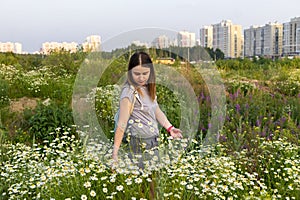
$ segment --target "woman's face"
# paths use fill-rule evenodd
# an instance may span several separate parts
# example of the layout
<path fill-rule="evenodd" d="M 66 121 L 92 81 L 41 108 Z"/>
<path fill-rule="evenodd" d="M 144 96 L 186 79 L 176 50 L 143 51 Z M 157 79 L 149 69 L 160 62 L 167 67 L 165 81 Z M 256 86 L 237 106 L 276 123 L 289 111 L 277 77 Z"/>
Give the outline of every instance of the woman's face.
<path fill-rule="evenodd" d="M 142 65 L 137 65 L 139 66 L 133 67 L 131 71 L 133 79 L 137 85 L 142 86 L 146 84 L 149 78 L 150 74 L 150 68 L 141 66 Z"/>

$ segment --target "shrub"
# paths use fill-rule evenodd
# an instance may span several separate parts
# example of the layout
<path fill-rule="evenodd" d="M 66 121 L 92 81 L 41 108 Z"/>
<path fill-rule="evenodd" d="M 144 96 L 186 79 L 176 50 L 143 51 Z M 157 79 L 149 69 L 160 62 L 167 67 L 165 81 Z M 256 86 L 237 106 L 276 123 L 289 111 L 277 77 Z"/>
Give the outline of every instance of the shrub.
<path fill-rule="evenodd" d="M 25 130 L 27 129 L 29 133 L 37 142 L 42 142 L 40 141 L 47 140 L 51 141 L 53 140 L 55 136 L 54 136 L 49 133 L 55 132 L 57 127 L 67 127 L 72 128 L 74 134 L 75 132 L 74 128 L 75 130 L 73 119 L 72 112 L 68 105 L 64 104 L 60 104 L 50 103 L 52 104 L 48 105 L 39 104 L 35 110 L 33 110 L 33 114 L 29 117 L 27 126 L 28 126 Z"/>

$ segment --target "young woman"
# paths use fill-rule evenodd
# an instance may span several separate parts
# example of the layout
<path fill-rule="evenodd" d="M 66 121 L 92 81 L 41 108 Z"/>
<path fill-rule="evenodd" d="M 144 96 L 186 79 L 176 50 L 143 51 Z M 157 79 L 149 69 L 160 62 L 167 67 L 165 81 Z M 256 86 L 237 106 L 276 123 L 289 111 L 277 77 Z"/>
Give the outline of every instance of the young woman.
<path fill-rule="evenodd" d="M 114 147 L 112 155 L 113 159 L 117 162 L 118 158 L 118 151 L 123 140 L 124 133 L 128 134 L 128 143 L 130 151 L 129 155 L 136 154 L 142 154 L 144 149 L 152 149 L 158 146 L 158 140 L 159 134 L 158 123 L 168 131 L 173 138 L 182 138 L 182 132 L 180 129 L 173 127 L 165 115 L 161 110 L 156 100 L 156 94 L 155 73 L 152 61 L 149 55 L 144 52 L 137 52 L 132 55 L 128 65 L 127 80 L 122 89 L 119 102 L 120 108 L 119 117 L 116 130 L 115 129 L 114 143 Z M 143 168 L 143 164 L 139 162 L 139 167 Z M 158 151 L 156 150 L 158 156 Z"/>

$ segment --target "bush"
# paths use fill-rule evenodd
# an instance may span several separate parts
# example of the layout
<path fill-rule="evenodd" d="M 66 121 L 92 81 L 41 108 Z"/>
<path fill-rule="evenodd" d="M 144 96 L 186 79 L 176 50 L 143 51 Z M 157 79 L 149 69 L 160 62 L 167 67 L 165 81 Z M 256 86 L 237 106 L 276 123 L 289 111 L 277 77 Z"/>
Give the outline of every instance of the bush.
<path fill-rule="evenodd" d="M 48 105 L 39 104 L 35 110 L 33 110 L 33 114 L 29 117 L 27 126 L 29 126 L 24 130 L 28 129 L 27 130 L 32 138 L 39 142 L 46 140 L 52 141 L 52 140 L 58 135 L 54 136 L 50 133 L 57 131 L 56 128 L 59 127 L 65 127 L 72 128 L 73 132 L 73 134 L 75 133 L 75 129 L 73 120 L 72 111 L 67 104 L 61 104 L 50 103 L 52 104 Z M 62 128 L 61 134 L 63 133 L 63 129 Z"/>

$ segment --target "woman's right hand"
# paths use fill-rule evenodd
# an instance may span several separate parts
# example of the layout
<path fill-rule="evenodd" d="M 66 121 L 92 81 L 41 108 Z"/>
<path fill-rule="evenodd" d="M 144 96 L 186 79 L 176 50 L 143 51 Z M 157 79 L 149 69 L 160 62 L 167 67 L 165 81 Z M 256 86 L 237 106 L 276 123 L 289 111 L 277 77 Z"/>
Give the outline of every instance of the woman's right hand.
<path fill-rule="evenodd" d="M 117 153 L 113 153 L 112 155 L 113 163 L 117 163 L 118 161 L 118 157 Z"/>
<path fill-rule="evenodd" d="M 118 150 L 119 148 L 115 146 L 113 147 L 112 158 L 112 167 L 113 169 L 117 167 L 118 161 Z"/>
<path fill-rule="evenodd" d="M 111 169 L 114 174 L 116 167 L 117 169 L 118 161 L 118 157 L 117 153 L 114 153 L 113 151 L 112 158 L 112 162 Z"/>

